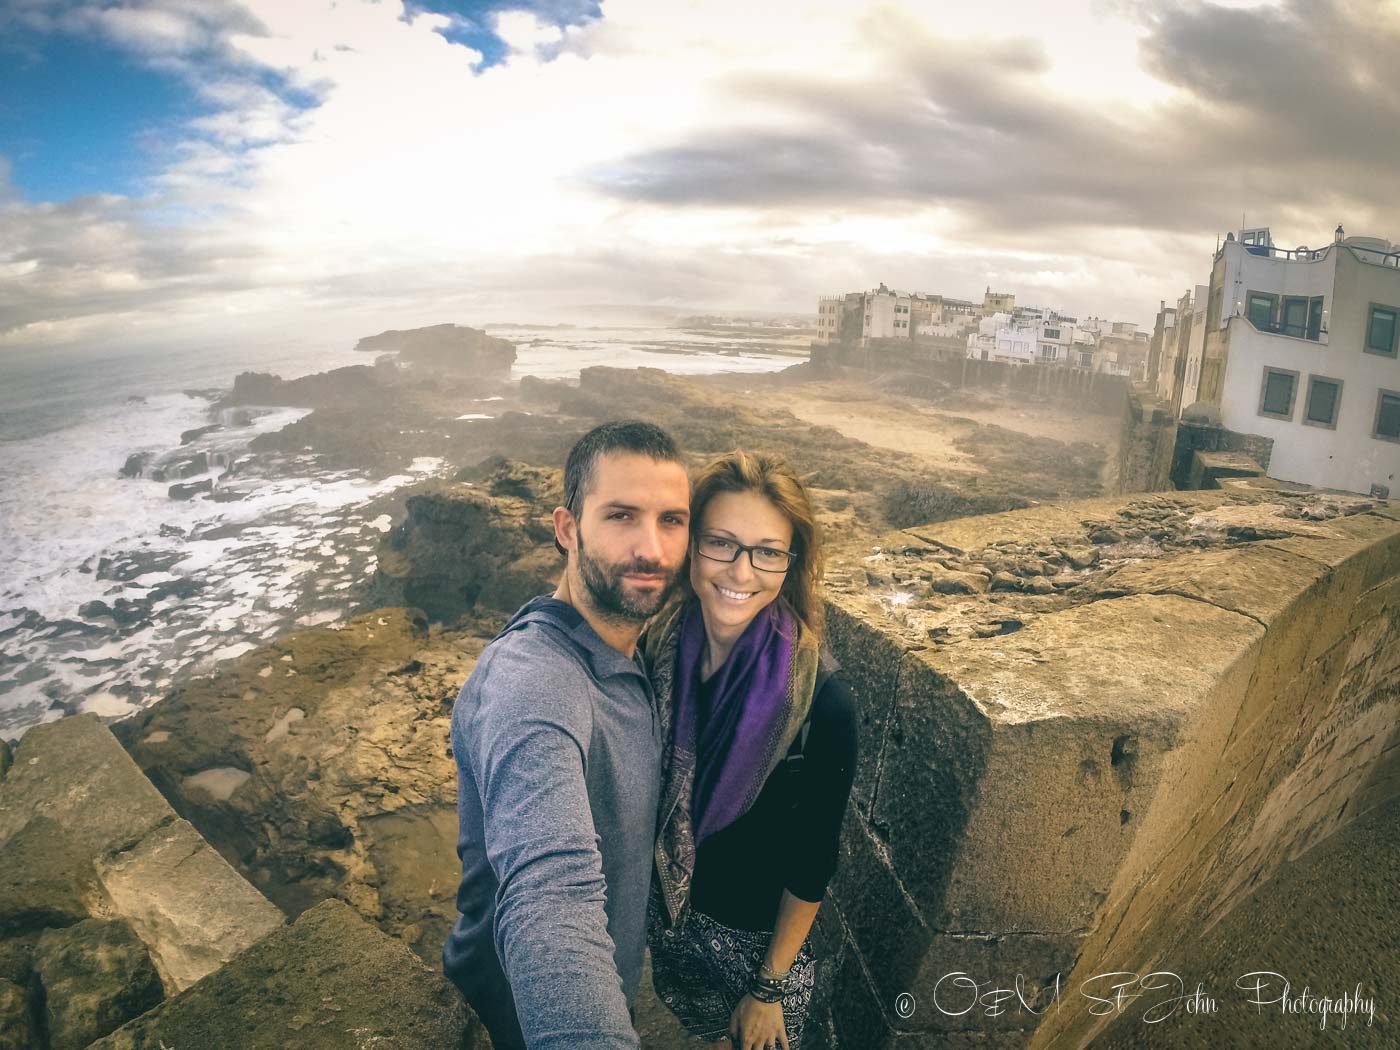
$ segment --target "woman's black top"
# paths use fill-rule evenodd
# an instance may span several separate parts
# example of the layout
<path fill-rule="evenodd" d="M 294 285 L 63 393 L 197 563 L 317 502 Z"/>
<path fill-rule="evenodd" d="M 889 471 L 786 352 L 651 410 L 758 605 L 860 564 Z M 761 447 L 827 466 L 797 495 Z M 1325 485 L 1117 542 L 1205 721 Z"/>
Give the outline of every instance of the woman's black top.
<path fill-rule="evenodd" d="M 799 741 L 769 777 L 752 807 L 735 822 L 716 832 L 698 846 L 691 888 L 691 906 L 730 927 L 755 931 L 773 931 L 784 888 L 803 901 L 821 902 L 837 864 L 840 830 L 853 779 L 856 760 L 856 715 L 853 697 L 838 672 L 831 675 L 813 699 L 806 745 L 799 752 Z M 707 710 L 710 697 L 701 695 L 700 711 Z"/>

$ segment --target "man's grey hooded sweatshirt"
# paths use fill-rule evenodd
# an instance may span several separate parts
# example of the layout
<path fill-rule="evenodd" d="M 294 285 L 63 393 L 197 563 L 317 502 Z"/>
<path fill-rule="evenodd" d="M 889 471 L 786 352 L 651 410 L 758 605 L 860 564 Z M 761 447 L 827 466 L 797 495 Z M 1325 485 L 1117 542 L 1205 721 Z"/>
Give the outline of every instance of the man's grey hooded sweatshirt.
<path fill-rule="evenodd" d="M 513 1006 L 530 1050 L 569 1047 L 638 1047 L 628 1010 L 639 985 L 645 948 L 645 918 L 657 818 L 662 744 L 651 686 L 640 664 L 605 643 L 574 607 L 549 596 L 528 601 L 482 654 L 453 706 L 451 737 L 459 778 L 459 851 L 463 874 L 456 901 L 460 914 L 443 951 L 444 970 L 484 1018 Z"/>

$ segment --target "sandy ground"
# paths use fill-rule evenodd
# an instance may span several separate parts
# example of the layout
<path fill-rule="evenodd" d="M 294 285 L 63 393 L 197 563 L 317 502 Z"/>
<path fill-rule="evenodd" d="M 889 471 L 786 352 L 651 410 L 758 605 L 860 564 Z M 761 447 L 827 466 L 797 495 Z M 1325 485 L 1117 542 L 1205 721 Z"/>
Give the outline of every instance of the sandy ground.
<path fill-rule="evenodd" d="M 771 391 L 774 403 L 810 423 L 832 427 L 845 435 L 874 445 L 908 452 L 925 460 L 932 467 L 970 474 L 986 472 L 970 453 L 954 446 L 957 439 L 972 437 L 982 425 L 996 425 L 1031 436 L 1067 442 L 1088 441 L 1104 448 L 1108 465 L 1116 463 L 1119 441 L 1119 419 L 1072 408 L 1001 401 L 969 391 L 940 405 L 875 389 L 860 380 L 839 380 L 788 386 Z"/>

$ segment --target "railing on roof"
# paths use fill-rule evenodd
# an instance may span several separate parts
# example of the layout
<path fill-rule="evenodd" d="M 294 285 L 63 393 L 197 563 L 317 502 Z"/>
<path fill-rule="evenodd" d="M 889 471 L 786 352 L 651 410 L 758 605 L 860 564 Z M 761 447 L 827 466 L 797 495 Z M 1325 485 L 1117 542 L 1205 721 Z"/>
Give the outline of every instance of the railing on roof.
<path fill-rule="evenodd" d="M 1252 255 L 1289 261 L 1320 261 L 1325 259 L 1333 248 L 1339 246 L 1334 243 L 1315 249 L 1304 247 L 1285 249 L 1270 245 L 1241 244 L 1245 251 Z M 1387 252 L 1354 244 L 1343 244 L 1360 262 L 1400 269 L 1400 250 Z M 1225 249 L 1225 244 L 1238 242 L 1224 242 L 1214 257 L 1219 260 Z"/>

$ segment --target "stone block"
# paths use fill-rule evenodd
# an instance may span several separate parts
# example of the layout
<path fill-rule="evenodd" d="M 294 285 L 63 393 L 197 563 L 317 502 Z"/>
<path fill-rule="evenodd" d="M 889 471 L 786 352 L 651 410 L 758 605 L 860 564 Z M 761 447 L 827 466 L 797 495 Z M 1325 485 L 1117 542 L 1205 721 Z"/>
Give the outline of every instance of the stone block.
<path fill-rule="evenodd" d="M 270 934 L 219 970 L 93 1045 L 89 1050 L 160 1050 L 164 1048 L 236 1047 L 240 1050 L 347 1050 L 370 1047 L 380 1050 L 470 1050 L 466 1008 L 459 994 L 436 968 L 424 964 L 402 943 L 376 930 L 342 902 L 329 900 L 305 912 L 296 923 Z"/>
<path fill-rule="evenodd" d="M 1264 630 L 1251 618 L 1179 597 L 1142 595 L 1091 603 L 1037 621 L 996 645 L 966 646 L 940 654 L 936 665 L 947 677 L 971 683 L 971 698 L 995 719 L 995 740 L 946 909 L 957 918 L 945 926 L 954 930 L 1069 932 L 1089 926 L 1156 792 L 1162 756 L 1180 746 L 1206 716 L 1223 682 L 1237 680 L 1237 663 L 1249 660 Z"/>
<path fill-rule="evenodd" d="M 868 815 L 887 726 L 894 706 L 898 670 L 906 651 L 899 642 L 891 639 L 844 607 L 828 602 L 826 609 L 826 628 L 827 644 L 842 667 L 842 675 L 853 694 L 858 714 L 858 746 L 857 769 L 852 791 L 852 805 Z"/>
<path fill-rule="evenodd" d="M 4 843 L 35 815 L 48 816 L 61 825 L 76 849 L 88 857 L 137 842 L 149 831 L 172 817 L 170 807 L 96 715 L 77 715 L 29 728 L 16 752 L 14 768 L 0 785 L 0 843 Z"/>
<path fill-rule="evenodd" d="M 23 933 L 78 923 L 100 909 L 104 896 L 88 854 L 77 848 L 61 826 L 47 817 L 35 817 L 9 839 L 0 850 L 0 938 L 11 938 Z"/>
<path fill-rule="evenodd" d="M 80 1050 L 156 1005 L 164 997 L 161 982 L 143 943 L 125 922 L 89 919 L 62 930 L 47 930 L 40 936 L 35 952 L 35 970 L 42 988 L 49 1050 Z"/>
<path fill-rule="evenodd" d="M 858 815 L 851 814 L 843 827 L 842 852 L 838 872 L 827 894 L 840 913 L 849 943 L 840 967 L 841 975 L 853 969 L 869 975 L 870 992 L 888 1005 L 898 993 L 909 989 L 919 970 L 930 934 L 909 894 L 890 864 L 886 847 Z M 832 991 L 833 1009 L 838 1009 L 842 976 L 838 976 Z"/>
<path fill-rule="evenodd" d="M 283 913 L 248 883 L 187 821 L 178 819 L 146 836 L 130 849 L 99 860 L 98 872 L 116 911 L 124 917 L 150 948 L 151 956 L 166 985 L 174 992 L 187 988 L 284 923 Z"/>
<path fill-rule="evenodd" d="M 894 711 L 879 769 L 878 789 L 872 810 L 872 822 L 881 832 L 908 894 L 935 927 L 968 824 L 975 796 L 980 787 L 992 742 L 990 720 L 951 680 L 938 672 L 931 653 L 911 654 L 901 670 Z"/>

